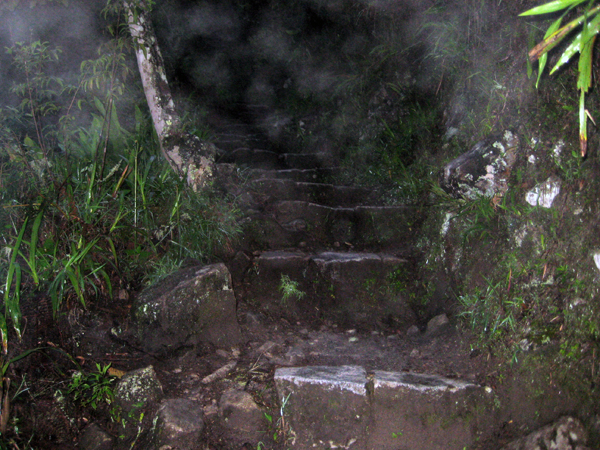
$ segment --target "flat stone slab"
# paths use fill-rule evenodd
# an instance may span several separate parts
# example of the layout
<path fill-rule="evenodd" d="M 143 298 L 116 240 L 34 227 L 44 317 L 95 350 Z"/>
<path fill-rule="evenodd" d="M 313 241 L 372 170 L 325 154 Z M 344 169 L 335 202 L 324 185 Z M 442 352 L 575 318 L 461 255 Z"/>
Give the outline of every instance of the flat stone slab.
<path fill-rule="evenodd" d="M 273 205 L 272 217 L 282 228 L 291 232 L 300 232 L 295 239 L 324 244 L 350 245 L 360 248 L 366 247 L 379 248 L 394 246 L 398 247 L 410 241 L 415 237 L 413 230 L 420 217 L 418 208 L 407 206 L 378 206 L 334 207 L 326 206 L 315 203 L 293 200 L 284 200 Z M 303 224 L 302 229 L 297 224 Z"/>
<path fill-rule="evenodd" d="M 324 167 L 331 167 L 333 163 L 331 155 L 324 153 L 285 153 L 280 155 L 281 161 L 289 168 L 306 169 L 310 169 Z"/>
<path fill-rule="evenodd" d="M 342 325 L 352 327 L 378 328 L 383 320 L 398 329 L 407 329 L 416 322 L 416 317 L 405 297 L 405 292 L 396 284 L 395 277 L 404 274 L 407 260 L 391 255 L 361 252 L 325 252 L 314 254 L 298 252 L 271 251 L 263 253 L 255 260 L 244 281 L 245 291 L 244 297 L 252 299 L 260 309 L 270 314 L 281 316 L 293 321 L 302 320 L 310 321 L 321 318 L 329 318 Z M 294 285 L 298 293 L 284 297 L 284 293 L 282 289 L 284 276 Z"/>
<path fill-rule="evenodd" d="M 369 375 L 361 366 L 314 366 L 277 369 L 275 373 L 276 388 L 293 439 L 291 449 L 304 449 L 350 448 L 388 450 L 406 449 L 417 450 L 460 450 L 469 445 L 483 433 L 485 423 L 493 408 L 493 396 L 491 390 L 463 381 L 425 374 L 375 371 Z"/>
<path fill-rule="evenodd" d="M 337 207 L 346 206 L 351 206 L 363 204 L 377 204 L 377 193 L 373 190 L 359 187 L 347 186 L 340 186 L 329 184 L 310 182 L 279 179 L 262 179 L 254 180 L 251 184 L 252 188 L 269 196 L 279 200 L 297 200 L 317 203 L 318 204 Z"/>
<path fill-rule="evenodd" d="M 371 421 L 366 383 L 366 372 L 361 366 L 341 366 L 337 367 L 313 366 L 314 367 L 282 368 L 275 370 L 275 380 L 278 396 L 282 404 L 283 413 L 290 428 L 291 449 L 310 449 L 343 448 L 354 445 L 354 448 L 368 448 L 361 445 L 367 442 L 367 431 Z"/>
<path fill-rule="evenodd" d="M 224 163 L 235 163 L 242 166 L 249 165 L 255 168 L 268 169 L 273 169 L 282 168 L 282 162 L 278 153 L 269 150 L 265 150 L 250 148 L 238 148 L 223 156 L 219 162 Z"/>
<path fill-rule="evenodd" d="M 315 168 L 313 169 L 284 169 L 278 170 L 256 169 L 251 169 L 248 174 L 250 178 L 255 180 L 262 179 L 285 179 L 304 182 L 321 183 L 327 181 L 340 170 L 337 168 Z"/>

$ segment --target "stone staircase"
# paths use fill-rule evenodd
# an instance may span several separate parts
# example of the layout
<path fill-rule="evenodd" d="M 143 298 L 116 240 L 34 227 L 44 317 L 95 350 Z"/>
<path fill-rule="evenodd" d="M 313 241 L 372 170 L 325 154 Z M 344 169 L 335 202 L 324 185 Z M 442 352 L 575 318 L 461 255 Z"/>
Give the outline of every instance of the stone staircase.
<path fill-rule="evenodd" d="M 394 356 L 394 340 L 417 332 L 417 317 L 410 305 L 405 281 L 412 271 L 412 247 L 422 213 L 416 206 L 386 206 L 380 202 L 378 192 L 360 187 L 336 185 L 334 180 L 340 169 L 329 155 L 319 153 L 292 154 L 239 146 L 224 152 L 217 164 L 226 189 L 239 198 L 245 215 L 244 236 L 238 253 L 228 264 L 238 302 L 256 314 L 306 329 L 310 337 L 300 355 L 312 357 L 290 358 L 291 362 L 275 370 L 274 379 L 281 408 L 285 415 L 287 448 L 302 449 L 320 448 L 460 450 L 474 441 L 482 432 L 492 397 L 490 392 L 473 383 L 438 376 L 407 372 L 407 356 Z M 286 297 L 283 289 L 292 287 Z"/>

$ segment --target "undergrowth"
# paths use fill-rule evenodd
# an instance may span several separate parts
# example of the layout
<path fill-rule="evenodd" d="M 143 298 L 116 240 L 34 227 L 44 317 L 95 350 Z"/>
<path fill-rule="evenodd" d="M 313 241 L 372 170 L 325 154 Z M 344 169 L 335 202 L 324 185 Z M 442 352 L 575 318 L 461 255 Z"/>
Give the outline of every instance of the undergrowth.
<path fill-rule="evenodd" d="M 54 75 L 62 50 L 46 42 L 19 42 L 9 49 L 21 77 L 11 90 L 19 101 L 16 107 L 0 109 L 0 272 L 3 309 L 0 313 L 1 360 L 11 362 L 25 332 L 22 309 L 39 298 L 48 297 L 55 319 L 72 309 L 125 308 L 129 294 L 176 268 L 187 258 L 207 263 L 230 249 L 239 231 L 236 202 L 210 189 L 196 195 L 166 164 L 155 140 L 148 115 L 136 105 L 132 119 L 124 123 L 119 116 L 125 100 L 139 94 L 128 91 L 125 81 L 131 71 L 127 40 L 116 31 L 113 39 L 101 47 L 98 60 L 84 61 L 80 78 L 75 86 Z M 108 395 L 108 385 L 101 382 L 99 397 Z M 0 416 L 6 419 L 10 406 L 3 404 Z"/>

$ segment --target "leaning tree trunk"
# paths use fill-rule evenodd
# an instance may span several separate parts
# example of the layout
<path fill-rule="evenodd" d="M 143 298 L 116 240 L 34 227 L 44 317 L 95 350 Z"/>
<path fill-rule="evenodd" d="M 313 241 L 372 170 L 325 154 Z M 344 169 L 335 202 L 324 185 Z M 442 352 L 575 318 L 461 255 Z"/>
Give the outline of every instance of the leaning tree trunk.
<path fill-rule="evenodd" d="M 214 145 L 203 141 L 194 135 L 182 132 L 181 120 L 176 110 L 165 72 L 163 60 L 150 19 L 150 8 L 145 0 L 123 1 L 128 17 L 128 22 L 130 33 L 134 41 L 136 56 L 145 94 L 162 152 L 171 167 L 181 176 L 186 176 L 188 185 L 195 191 L 199 191 L 209 183 L 213 174 L 216 149 Z"/>

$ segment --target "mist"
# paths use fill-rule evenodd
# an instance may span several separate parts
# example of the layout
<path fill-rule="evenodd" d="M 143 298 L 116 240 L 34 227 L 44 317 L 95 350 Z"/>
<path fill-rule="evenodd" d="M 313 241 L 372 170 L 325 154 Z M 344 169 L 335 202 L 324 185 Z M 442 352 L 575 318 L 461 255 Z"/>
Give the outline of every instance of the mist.
<path fill-rule="evenodd" d="M 207 125 L 225 119 L 247 123 L 275 147 L 281 146 L 308 124 L 319 122 L 312 131 L 326 141 L 356 142 L 360 134 L 354 129 L 372 111 L 362 111 L 359 102 L 375 105 L 398 103 L 406 90 L 428 99 L 434 96 L 446 104 L 453 127 L 459 124 L 475 95 L 467 95 L 447 68 L 467 63 L 465 53 L 470 48 L 469 72 L 490 78 L 501 42 L 482 43 L 480 33 L 497 19 L 497 8 L 483 1 L 473 5 L 453 2 L 372 0 L 299 0 L 283 3 L 276 2 L 201 1 L 169 0 L 155 4 L 153 20 L 170 82 L 182 110 L 194 109 Z M 2 10 L 0 18 L 0 46 L 9 48 L 18 42 L 41 41 L 62 49 L 59 64 L 48 64 L 49 73 L 77 86 L 82 61 L 97 58 L 100 45 L 108 41 L 107 22 L 102 16 L 103 0 L 72 2 L 66 7 L 53 3 L 32 8 L 22 6 L 12 11 Z M 6 106 L 15 106 L 19 100 L 9 92 L 12 85 L 22 79 L 11 62 L 12 56 L 3 51 L 0 56 L 0 102 Z M 130 51 L 126 56 L 134 72 L 128 81 L 129 91 L 122 103 L 143 101 L 133 56 Z M 393 119 L 379 110 L 379 119 Z M 327 111 L 327 117 L 316 118 Z"/>

